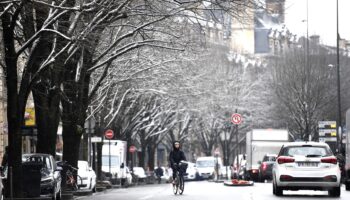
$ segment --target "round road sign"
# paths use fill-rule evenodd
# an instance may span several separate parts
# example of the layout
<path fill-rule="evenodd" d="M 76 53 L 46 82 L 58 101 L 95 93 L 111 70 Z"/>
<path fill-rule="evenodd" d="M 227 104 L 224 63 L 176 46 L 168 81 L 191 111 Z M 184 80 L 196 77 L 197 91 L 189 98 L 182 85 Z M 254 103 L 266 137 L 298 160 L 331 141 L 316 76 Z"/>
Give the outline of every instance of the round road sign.
<path fill-rule="evenodd" d="M 241 124 L 242 120 L 242 116 L 240 114 L 236 113 L 234 113 L 231 118 L 231 122 L 234 124 L 239 125 L 237 124 Z"/>
<path fill-rule="evenodd" d="M 109 129 L 105 131 L 105 138 L 108 139 L 112 139 L 114 137 L 114 133 L 113 130 Z"/>
<path fill-rule="evenodd" d="M 129 147 L 129 151 L 130 153 L 134 153 L 136 151 L 136 147 L 132 145 L 132 146 Z"/>

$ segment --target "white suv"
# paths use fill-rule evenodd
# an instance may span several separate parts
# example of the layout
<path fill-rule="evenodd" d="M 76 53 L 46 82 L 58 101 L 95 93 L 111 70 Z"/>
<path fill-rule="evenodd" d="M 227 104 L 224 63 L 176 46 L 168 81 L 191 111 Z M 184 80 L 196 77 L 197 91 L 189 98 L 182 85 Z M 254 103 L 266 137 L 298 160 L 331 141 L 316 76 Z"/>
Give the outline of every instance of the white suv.
<path fill-rule="evenodd" d="M 283 195 L 283 190 L 328 190 L 329 196 L 339 197 L 341 192 L 341 185 L 340 181 L 341 177 L 337 159 L 333 154 L 329 147 L 326 143 L 308 142 L 294 142 L 285 144 L 281 149 L 273 169 L 273 193 L 277 196 Z"/>

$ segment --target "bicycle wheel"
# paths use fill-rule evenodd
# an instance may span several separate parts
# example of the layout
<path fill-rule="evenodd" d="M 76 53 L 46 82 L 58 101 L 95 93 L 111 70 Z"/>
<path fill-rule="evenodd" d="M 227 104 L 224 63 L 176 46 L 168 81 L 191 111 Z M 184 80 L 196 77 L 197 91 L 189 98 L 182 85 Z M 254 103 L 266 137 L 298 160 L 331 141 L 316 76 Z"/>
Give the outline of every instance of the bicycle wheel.
<path fill-rule="evenodd" d="M 183 176 L 180 176 L 179 179 L 179 194 L 182 195 L 184 191 L 184 181 Z"/>
<path fill-rule="evenodd" d="M 178 181 L 178 176 L 176 176 L 175 180 L 175 184 L 173 184 L 173 193 L 176 195 L 178 191 L 178 184 L 179 186 Z"/>

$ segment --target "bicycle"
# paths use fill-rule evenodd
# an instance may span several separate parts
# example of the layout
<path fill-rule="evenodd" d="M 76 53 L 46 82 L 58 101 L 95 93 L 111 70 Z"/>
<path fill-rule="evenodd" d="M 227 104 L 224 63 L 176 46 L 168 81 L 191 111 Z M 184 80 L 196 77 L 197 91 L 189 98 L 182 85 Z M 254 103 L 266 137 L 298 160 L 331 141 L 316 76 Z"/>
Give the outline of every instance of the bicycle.
<path fill-rule="evenodd" d="M 60 166 L 67 168 L 66 173 L 66 185 L 68 189 L 69 187 L 72 191 L 76 191 L 80 189 L 80 187 L 78 183 L 79 178 L 80 180 L 81 186 L 82 184 L 82 179 L 78 174 L 78 168 L 76 168 L 70 165 L 65 162 L 61 162 L 63 163 L 60 163 Z M 76 174 L 77 180 L 76 180 L 74 176 L 75 176 Z"/>
<path fill-rule="evenodd" d="M 181 196 L 183 194 L 185 186 L 184 180 L 184 176 L 186 171 L 187 165 L 188 167 L 188 162 L 184 161 L 182 161 L 178 164 L 180 165 L 175 165 L 175 168 L 178 168 L 172 173 L 175 173 L 175 178 L 173 186 L 173 193 L 176 195 L 178 192 Z"/>

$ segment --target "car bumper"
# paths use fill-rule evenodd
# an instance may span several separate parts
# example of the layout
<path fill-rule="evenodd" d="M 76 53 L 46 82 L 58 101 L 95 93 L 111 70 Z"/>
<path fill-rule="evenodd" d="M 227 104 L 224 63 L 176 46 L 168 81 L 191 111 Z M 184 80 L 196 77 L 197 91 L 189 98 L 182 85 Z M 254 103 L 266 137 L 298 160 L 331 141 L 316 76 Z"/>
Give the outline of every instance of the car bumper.
<path fill-rule="evenodd" d="M 203 179 L 207 179 L 212 178 L 212 174 L 210 173 L 199 173 L 199 177 Z"/>
<path fill-rule="evenodd" d="M 340 186 L 340 178 L 341 180 L 340 172 L 338 168 L 334 167 L 334 168 L 310 171 L 294 170 L 290 170 L 283 168 L 276 173 L 275 174 L 274 181 L 276 181 L 277 185 L 283 188 L 288 188 L 301 190 L 304 189 L 313 189 L 318 190 L 327 189 Z"/>

